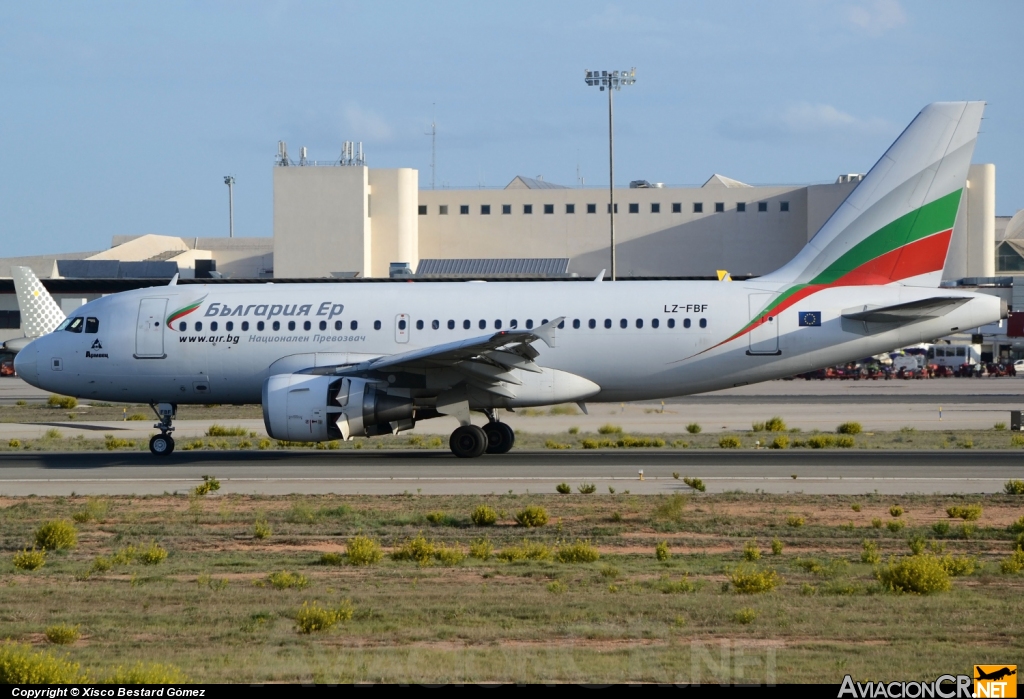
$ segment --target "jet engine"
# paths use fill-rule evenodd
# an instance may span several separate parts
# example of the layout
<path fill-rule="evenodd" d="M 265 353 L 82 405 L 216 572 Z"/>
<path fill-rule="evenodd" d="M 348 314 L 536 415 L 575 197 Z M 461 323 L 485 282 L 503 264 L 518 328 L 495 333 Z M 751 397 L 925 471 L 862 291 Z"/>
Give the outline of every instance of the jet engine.
<path fill-rule="evenodd" d="M 264 420 L 268 434 L 275 439 L 310 442 L 346 439 L 356 436 L 369 436 L 392 434 L 414 427 L 414 403 L 407 397 L 390 395 L 374 382 L 356 378 L 342 378 L 319 375 L 283 374 L 268 377 L 263 384 L 262 401 Z"/>

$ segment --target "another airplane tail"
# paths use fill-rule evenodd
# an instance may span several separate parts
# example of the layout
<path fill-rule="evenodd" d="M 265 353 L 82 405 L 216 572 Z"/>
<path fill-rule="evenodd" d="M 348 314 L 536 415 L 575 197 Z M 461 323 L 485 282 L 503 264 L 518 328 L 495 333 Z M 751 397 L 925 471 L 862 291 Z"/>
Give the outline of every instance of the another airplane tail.
<path fill-rule="evenodd" d="M 41 337 L 51 332 L 65 319 L 65 315 L 61 310 L 52 297 L 29 267 L 15 266 L 12 271 L 21 318 L 21 327 L 26 337 L 31 338 Z"/>
<path fill-rule="evenodd" d="M 792 262 L 760 279 L 812 287 L 899 284 L 910 286 L 938 287 L 985 107 L 983 102 L 932 103 L 923 109 Z"/>

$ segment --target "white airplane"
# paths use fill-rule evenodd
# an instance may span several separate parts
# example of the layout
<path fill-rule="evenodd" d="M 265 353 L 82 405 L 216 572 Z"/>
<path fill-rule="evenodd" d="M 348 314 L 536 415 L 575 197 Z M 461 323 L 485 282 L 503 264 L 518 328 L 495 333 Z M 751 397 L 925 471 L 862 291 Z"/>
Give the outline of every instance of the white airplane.
<path fill-rule="evenodd" d="M 984 108 L 981 102 L 929 104 L 915 119 L 795 259 L 774 273 L 745 282 L 473 282 L 177 285 L 128 291 L 85 304 L 54 333 L 34 341 L 15 358 L 18 374 L 36 387 L 88 399 L 150 403 L 161 419 L 149 446 L 156 455 L 173 451 L 172 422 L 177 405 L 195 403 L 261 403 L 267 432 L 276 439 L 309 442 L 398 433 L 425 419 L 448 414 L 461 424 L 451 435 L 450 448 L 460 458 L 507 452 L 514 444 L 514 432 L 498 419 L 497 410 L 572 402 L 615 402 L 665 398 L 770 380 L 891 350 L 1006 318 L 1006 305 L 999 298 L 938 287 Z M 482 428 L 471 423 L 474 410 L 488 417 Z"/>
<path fill-rule="evenodd" d="M 12 274 L 20 312 L 21 326 L 25 334 L 20 338 L 14 338 L 3 343 L 3 350 L 17 354 L 32 341 L 55 330 L 65 319 L 65 315 L 39 280 L 29 267 L 13 266 Z"/>

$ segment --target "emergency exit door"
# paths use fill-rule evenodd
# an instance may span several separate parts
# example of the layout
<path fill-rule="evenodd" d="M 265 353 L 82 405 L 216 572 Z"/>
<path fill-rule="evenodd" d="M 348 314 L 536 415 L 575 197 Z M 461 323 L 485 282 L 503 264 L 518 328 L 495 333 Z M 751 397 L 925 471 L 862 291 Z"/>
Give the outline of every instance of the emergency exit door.
<path fill-rule="evenodd" d="M 137 323 L 135 358 L 162 358 L 166 357 L 164 350 L 164 321 L 167 299 L 161 298 L 147 298 L 140 301 Z"/>

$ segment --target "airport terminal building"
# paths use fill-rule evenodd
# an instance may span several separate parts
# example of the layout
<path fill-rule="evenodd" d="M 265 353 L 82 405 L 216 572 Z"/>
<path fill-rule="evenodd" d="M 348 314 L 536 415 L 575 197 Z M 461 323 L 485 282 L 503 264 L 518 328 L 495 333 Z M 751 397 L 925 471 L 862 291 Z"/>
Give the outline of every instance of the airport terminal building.
<path fill-rule="evenodd" d="M 518 175 L 504 188 L 422 189 L 415 168 L 377 169 L 358 161 L 293 161 L 281 154 L 273 165 L 273 236 L 269 238 L 201 238 L 167 235 L 115 236 L 109 249 L 0 259 L 0 340 L 20 335 L 17 304 L 10 278 L 11 265 L 31 266 L 66 312 L 101 294 L 162 282 L 172 277 L 225 280 L 316 279 L 344 281 L 385 277 L 524 278 L 594 277 L 610 267 L 608 188 L 570 187 Z M 856 186 L 862 176 L 845 173 L 829 184 L 752 186 L 715 173 L 698 188 L 636 182 L 615 190 L 617 278 L 716 278 L 716 270 L 728 270 L 735 279 L 765 274 L 783 265 L 799 251 Z M 995 216 L 995 165 L 971 165 L 944 272 L 947 283 L 981 284 L 1024 308 L 1024 276 L 1015 295 L 1011 277 L 1024 274 L 1024 210 L 1011 218 Z"/>

